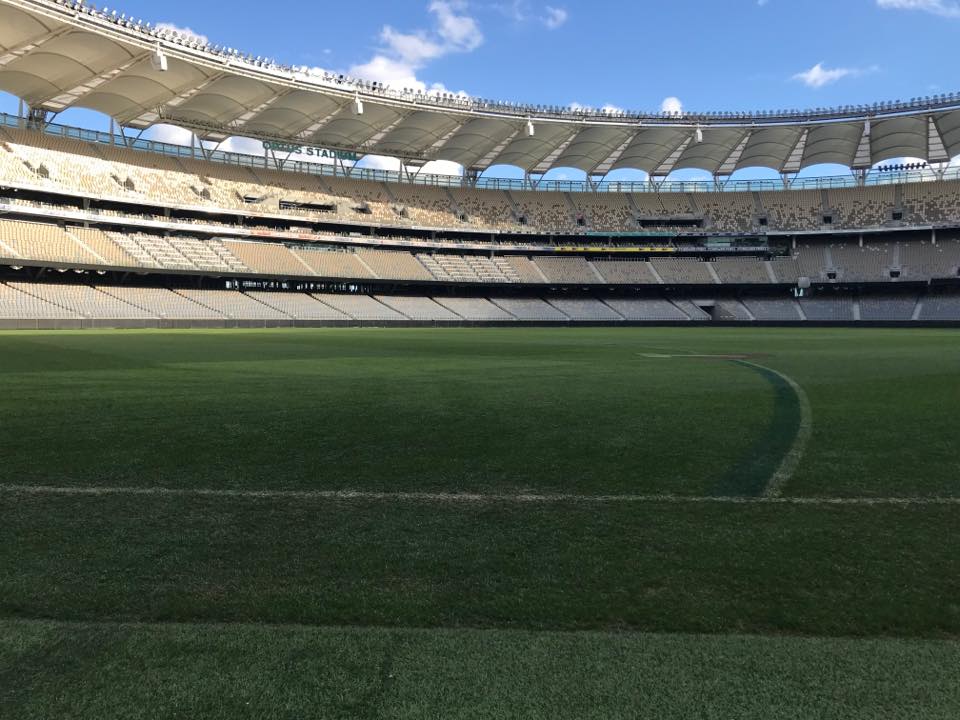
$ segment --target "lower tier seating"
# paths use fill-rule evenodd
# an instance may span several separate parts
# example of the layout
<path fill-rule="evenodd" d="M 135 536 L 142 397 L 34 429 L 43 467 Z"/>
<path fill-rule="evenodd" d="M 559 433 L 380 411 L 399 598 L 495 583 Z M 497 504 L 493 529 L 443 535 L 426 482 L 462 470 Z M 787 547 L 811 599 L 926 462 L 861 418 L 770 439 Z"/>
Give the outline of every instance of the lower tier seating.
<path fill-rule="evenodd" d="M 453 297 L 413 295 L 317 292 L 146 287 L 14 280 L 0 281 L 0 319 L 5 327 L 30 327 L 7 321 L 152 321 L 256 322 L 290 324 L 295 321 L 338 322 L 556 322 L 693 321 L 708 322 L 886 322 L 943 321 L 960 322 L 960 290 L 936 290 L 922 294 L 912 291 L 853 294 L 822 293 L 797 300 L 789 296 L 717 297 L 702 296 L 699 300 L 676 296 L 610 297 L 565 294 L 519 297 Z"/>

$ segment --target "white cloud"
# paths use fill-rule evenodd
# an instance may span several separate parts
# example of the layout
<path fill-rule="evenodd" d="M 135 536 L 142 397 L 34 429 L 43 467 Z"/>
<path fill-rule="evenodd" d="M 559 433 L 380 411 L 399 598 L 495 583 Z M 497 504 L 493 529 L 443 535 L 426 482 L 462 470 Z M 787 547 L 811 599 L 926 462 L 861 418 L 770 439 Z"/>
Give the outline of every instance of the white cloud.
<path fill-rule="evenodd" d="M 667 113 L 673 115 L 678 115 L 683 113 L 683 105 L 679 98 L 671 96 L 664 99 L 661 104 L 661 112 Z"/>
<path fill-rule="evenodd" d="M 157 31 L 162 31 L 173 32 L 190 37 L 202 44 L 207 44 L 209 41 L 208 37 L 194 31 L 188 27 L 181 27 L 171 23 L 159 23 L 155 25 Z"/>
<path fill-rule="evenodd" d="M 192 142 L 192 132 L 186 129 L 166 124 L 157 124 L 150 128 L 146 135 L 153 141 L 178 145 L 184 145 L 189 146 Z"/>
<path fill-rule="evenodd" d="M 939 16 L 951 18 L 960 18 L 960 4 L 954 0 L 877 0 L 877 5 L 881 8 L 885 9 L 916 10 L 931 13 Z"/>
<path fill-rule="evenodd" d="M 348 70 L 348 74 L 365 79 L 379 81 L 395 88 L 407 88 L 424 91 L 446 91 L 441 85 L 429 86 L 417 77 L 417 71 L 422 69 L 430 62 L 452 53 L 467 53 L 475 50 L 485 41 L 476 19 L 466 14 L 466 3 L 461 0 L 432 0 L 428 7 L 435 20 L 435 26 L 430 30 L 421 29 L 406 33 L 397 30 L 390 26 L 385 26 L 380 33 L 381 49 L 367 62 L 355 65 Z"/>
<path fill-rule="evenodd" d="M 463 166 L 451 161 L 443 160 L 437 160 L 426 163 L 421 170 L 422 174 L 461 176 L 465 173 Z"/>
<path fill-rule="evenodd" d="M 549 6 L 545 6 L 545 14 L 542 20 L 545 26 L 551 30 L 557 29 L 565 24 L 569 18 L 569 14 L 566 9 Z"/>
<path fill-rule="evenodd" d="M 792 79 L 803 83 L 811 88 L 818 89 L 848 77 L 857 77 L 869 72 L 874 72 L 878 69 L 875 65 L 867 69 L 857 68 L 827 68 L 821 61 L 809 69 L 795 74 Z"/>

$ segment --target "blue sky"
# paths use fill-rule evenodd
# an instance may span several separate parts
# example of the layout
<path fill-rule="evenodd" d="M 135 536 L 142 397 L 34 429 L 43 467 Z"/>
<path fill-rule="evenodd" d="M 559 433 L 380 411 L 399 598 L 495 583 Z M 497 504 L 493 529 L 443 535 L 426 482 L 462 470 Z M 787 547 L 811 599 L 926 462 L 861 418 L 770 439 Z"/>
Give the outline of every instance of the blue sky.
<path fill-rule="evenodd" d="M 386 81 L 396 86 L 438 86 L 476 96 L 548 104 L 659 110 L 664 102 L 679 102 L 686 110 L 740 110 L 827 106 L 909 98 L 959 89 L 958 61 L 951 56 L 960 32 L 960 0 L 632 0 L 376 0 L 310 3 L 294 0 L 213 2 L 122 0 L 116 9 L 155 23 L 166 22 L 208 37 L 212 42 L 271 57 L 285 63 L 317 66 Z M 72 110 L 59 118 L 65 123 L 103 126 L 105 120 Z M 2 110 L 16 109 L 8 95 L 0 99 Z"/>

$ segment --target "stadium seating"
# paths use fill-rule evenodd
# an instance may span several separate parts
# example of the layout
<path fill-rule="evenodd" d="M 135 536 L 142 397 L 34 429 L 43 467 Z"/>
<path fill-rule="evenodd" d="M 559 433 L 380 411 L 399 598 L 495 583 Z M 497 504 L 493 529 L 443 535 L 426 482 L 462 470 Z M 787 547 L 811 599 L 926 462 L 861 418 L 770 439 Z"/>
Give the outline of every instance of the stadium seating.
<path fill-rule="evenodd" d="M 414 321 L 456 321 L 461 319 L 458 315 L 427 297 L 376 295 L 374 299 L 386 306 Z"/>
<path fill-rule="evenodd" d="M 375 250 L 358 250 L 357 255 L 358 260 L 371 270 L 376 277 L 393 279 L 430 281 L 435 279 L 412 253 Z"/>
<path fill-rule="evenodd" d="M 487 322 L 510 321 L 515 320 L 514 316 L 484 298 L 453 298 L 435 297 L 434 301 L 464 319 L 470 321 Z"/>
<path fill-rule="evenodd" d="M 26 129 L 4 128 L 0 133 L 0 182 L 126 201 L 187 207 L 220 208 L 256 213 L 399 227 L 464 228 L 478 231 L 577 234 L 589 231 L 625 232 L 637 229 L 636 218 L 643 218 L 647 226 L 670 228 L 679 220 L 702 220 L 710 230 L 728 233 L 752 233 L 760 230 L 756 219 L 766 217 L 768 230 L 870 229 L 893 223 L 947 223 L 960 221 L 957 181 L 937 181 L 813 190 L 746 192 L 644 192 L 640 193 L 480 190 L 467 187 L 446 188 L 416 183 L 388 183 L 209 161 L 196 157 L 177 157 L 51 135 Z M 893 221 L 893 211 L 901 211 L 903 220 Z"/>
<path fill-rule="evenodd" d="M 539 256 L 533 259 L 539 269 L 550 282 L 568 284 L 600 284 L 604 282 L 603 278 L 596 272 L 591 264 L 582 257 Z"/>
<path fill-rule="evenodd" d="M 8 286 L 25 294 L 32 295 L 49 304 L 65 309 L 70 313 L 68 317 L 80 316 L 85 318 L 126 320 L 141 319 L 157 319 L 158 315 L 129 303 L 119 298 L 87 285 L 14 282 L 10 282 Z"/>
<path fill-rule="evenodd" d="M 746 298 L 742 302 L 757 321 L 795 322 L 801 319 L 795 300 L 790 299 L 764 298 Z"/>
<path fill-rule="evenodd" d="M 491 298 L 493 302 L 499 307 L 519 320 L 541 322 L 561 322 L 570 320 L 565 314 L 552 305 L 538 298 L 511 298 L 507 299 Z"/>
<path fill-rule="evenodd" d="M 591 298 L 550 298 L 549 302 L 573 321 L 608 322 L 622 321 L 623 317 L 608 305 L 598 300 Z"/>
<path fill-rule="evenodd" d="M 318 300 L 352 319 L 372 321 L 398 321 L 409 320 L 406 316 L 366 295 L 343 295 L 314 293 L 313 296 Z"/>
<path fill-rule="evenodd" d="M 323 248 L 297 248 L 292 250 L 293 255 L 307 266 L 312 272 L 321 277 L 334 278 L 366 279 L 374 277 L 372 272 L 359 259 L 355 253 L 351 252 L 333 251 Z"/>
<path fill-rule="evenodd" d="M 675 305 L 664 299 L 607 299 L 606 303 L 627 321 L 686 321 L 690 320 L 689 316 L 683 312 Z"/>
<path fill-rule="evenodd" d="M 710 315 L 693 302 L 685 299 L 673 299 L 672 302 L 677 308 L 687 315 L 690 320 L 701 321 L 708 321 L 712 319 Z"/>
<path fill-rule="evenodd" d="M 321 302 L 307 293 L 293 292 L 275 292 L 247 291 L 247 295 L 266 306 L 274 309 L 285 316 L 297 320 L 350 320 L 347 315 Z"/>
<path fill-rule="evenodd" d="M 832 245 L 830 249 L 834 267 L 838 272 L 840 280 L 851 282 L 877 282 L 890 280 L 890 270 L 893 265 L 894 246 L 889 243 L 870 243 L 861 248 L 856 245 Z"/>
<path fill-rule="evenodd" d="M 649 263 L 642 261 L 593 261 L 593 265 L 599 272 L 606 282 L 612 284 L 656 284 L 658 281 L 651 271 Z"/>
<path fill-rule="evenodd" d="M 101 292 L 114 297 L 127 304 L 144 310 L 151 315 L 162 319 L 185 320 L 222 320 L 228 316 L 196 301 L 168 289 L 145 287 L 130 287 L 98 286 L 97 289 Z"/>
<path fill-rule="evenodd" d="M 93 265 L 100 264 L 100 259 L 79 243 L 77 239 L 58 226 L 46 224 L 5 220 L 0 220 L 0 254 L 13 258 L 28 258 L 44 262 L 61 263 L 69 265 Z"/>
<path fill-rule="evenodd" d="M 28 319 L 76 319 L 83 318 L 82 314 L 42 298 L 43 290 L 39 288 L 36 294 L 19 289 L 16 283 L 9 284 L 0 283 L 0 318 L 13 320 Z"/>
<path fill-rule="evenodd" d="M 922 305 L 919 319 L 929 321 L 960 321 L 960 294 L 954 293 L 937 292 L 929 294 L 921 300 Z"/>
<path fill-rule="evenodd" d="M 816 297 L 800 299 L 799 303 L 807 319 L 813 321 L 842 321 L 849 322 L 854 320 L 854 307 L 852 298 L 847 296 L 821 295 Z"/>
<path fill-rule="evenodd" d="M 712 284 L 716 283 L 707 263 L 702 262 L 697 258 L 656 257 L 651 259 L 650 263 L 654 270 L 664 283 L 689 284 Z"/>
<path fill-rule="evenodd" d="M 756 258 L 717 258 L 711 263 L 722 283 L 741 284 L 767 284 L 771 282 L 770 276 L 764 263 Z"/>
<path fill-rule="evenodd" d="M 860 319 L 866 321 L 912 321 L 918 300 L 915 296 L 887 295 L 871 295 L 863 297 L 859 300 L 860 312 Z"/>
<path fill-rule="evenodd" d="M 289 320 L 290 316 L 257 300 L 250 296 L 240 292 L 229 290 L 180 289 L 176 292 L 184 297 L 219 313 L 230 319 L 255 320 Z"/>

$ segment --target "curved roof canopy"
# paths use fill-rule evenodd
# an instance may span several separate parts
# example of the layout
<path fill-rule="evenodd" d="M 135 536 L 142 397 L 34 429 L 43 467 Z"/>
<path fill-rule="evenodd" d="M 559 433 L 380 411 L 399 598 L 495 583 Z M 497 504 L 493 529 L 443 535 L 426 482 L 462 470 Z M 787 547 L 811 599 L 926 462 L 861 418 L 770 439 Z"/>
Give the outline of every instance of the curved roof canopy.
<path fill-rule="evenodd" d="M 902 102 L 832 109 L 751 113 L 657 114 L 594 111 L 520 105 L 441 94 L 426 94 L 299 68 L 286 67 L 168 31 L 159 31 L 140 21 L 113 12 L 109 15 L 74 0 L 0 0 L 0 88 L 21 98 L 33 108 L 56 112 L 75 106 L 105 112 L 123 126 L 142 129 L 161 122 L 182 126 L 211 141 L 238 136 L 402 158 L 412 163 L 443 159 L 480 171 L 497 164 L 511 164 L 536 175 L 555 167 L 574 167 L 596 177 L 620 168 L 635 168 L 661 177 L 678 168 L 698 168 L 726 176 L 740 168 L 760 166 L 789 174 L 818 163 L 835 163 L 864 169 L 888 159 L 907 156 L 940 163 L 960 154 L 960 95 L 944 95 Z"/>

